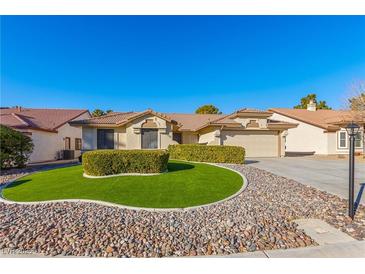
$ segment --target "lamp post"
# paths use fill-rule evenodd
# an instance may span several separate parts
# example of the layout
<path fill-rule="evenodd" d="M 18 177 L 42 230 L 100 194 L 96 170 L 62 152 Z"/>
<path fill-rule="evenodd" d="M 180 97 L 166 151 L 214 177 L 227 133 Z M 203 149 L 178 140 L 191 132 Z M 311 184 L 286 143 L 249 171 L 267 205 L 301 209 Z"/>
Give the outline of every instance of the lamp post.
<path fill-rule="evenodd" d="M 345 128 L 349 137 L 350 144 L 349 151 L 349 211 L 348 215 L 353 219 L 354 219 L 354 213 L 355 215 L 354 206 L 354 166 L 355 160 L 354 162 L 355 144 L 355 137 L 359 131 L 360 127 L 356 124 L 354 122 L 350 122 Z"/>

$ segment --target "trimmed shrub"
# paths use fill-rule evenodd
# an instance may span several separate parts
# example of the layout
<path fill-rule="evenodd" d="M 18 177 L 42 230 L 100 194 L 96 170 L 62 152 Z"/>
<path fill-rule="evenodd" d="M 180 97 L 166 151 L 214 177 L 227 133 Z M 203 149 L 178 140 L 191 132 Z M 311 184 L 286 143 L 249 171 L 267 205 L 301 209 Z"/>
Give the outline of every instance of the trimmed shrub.
<path fill-rule="evenodd" d="M 242 164 L 244 163 L 245 151 L 243 147 L 235 146 L 204 145 L 194 144 L 179 144 L 177 145 L 169 145 L 168 150 L 170 154 L 171 159 L 183 160 L 192 161 L 202 162 L 221 163 L 231 163 Z"/>
<path fill-rule="evenodd" d="M 33 150 L 33 146 L 32 139 L 28 136 L 9 127 L 3 126 L 5 125 L 0 125 L 0 161 L 2 169 L 11 168 L 13 167 L 18 168 L 24 167 L 29 158 L 30 155 Z"/>
<path fill-rule="evenodd" d="M 82 164 L 86 175 L 99 176 L 127 173 L 160 173 L 166 171 L 169 157 L 169 153 L 165 150 L 96 150 L 85 152 L 82 156 Z"/>

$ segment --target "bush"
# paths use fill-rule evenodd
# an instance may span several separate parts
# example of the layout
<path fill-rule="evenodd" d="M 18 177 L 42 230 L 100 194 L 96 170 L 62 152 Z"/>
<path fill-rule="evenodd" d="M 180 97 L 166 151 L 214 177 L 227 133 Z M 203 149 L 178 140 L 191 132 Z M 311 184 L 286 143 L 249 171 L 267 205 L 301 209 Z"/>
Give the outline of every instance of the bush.
<path fill-rule="evenodd" d="M 124 173 L 160 173 L 166 171 L 169 157 L 169 153 L 165 150 L 96 150 L 85 152 L 82 156 L 82 163 L 84 171 L 87 175 L 100 176 Z"/>
<path fill-rule="evenodd" d="M 15 167 L 19 168 L 24 167 L 29 158 L 30 155 L 33 150 L 33 146 L 32 139 L 28 136 L 24 135 L 24 134 L 13 129 L 0 124 L 0 158 L 1 168 L 3 169 Z"/>
<path fill-rule="evenodd" d="M 244 162 L 245 151 L 243 147 L 235 146 L 204 145 L 194 144 L 180 144 L 178 145 L 169 145 L 168 150 L 172 159 L 192 161 L 202 162 L 221 163 L 230 163 L 243 164 Z"/>

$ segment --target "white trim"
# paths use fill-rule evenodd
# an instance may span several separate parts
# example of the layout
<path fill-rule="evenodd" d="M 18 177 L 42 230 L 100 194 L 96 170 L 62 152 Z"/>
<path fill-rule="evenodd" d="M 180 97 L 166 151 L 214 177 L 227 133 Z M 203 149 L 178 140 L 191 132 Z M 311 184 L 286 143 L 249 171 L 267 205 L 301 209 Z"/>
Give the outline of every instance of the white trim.
<path fill-rule="evenodd" d="M 348 135 L 346 131 L 345 130 L 341 130 L 337 132 L 337 149 L 340 150 L 344 150 L 348 149 Z M 344 133 L 345 135 L 345 147 L 341 146 L 340 147 L 341 139 L 341 134 Z"/>
<path fill-rule="evenodd" d="M 336 151 L 341 152 L 348 152 L 349 148 L 349 137 L 346 131 L 347 130 L 342 129 L 336 132 Z M 356 141 L 355 144 L 355 151 L 361 151 L 363 148 L 363 144 L 364 144 L 363 140 L 364 136 L 364 132 L 363 131 L 359 131 L 359 132 L 361 135 L 361 141 L 360 146 L 356 146 Z M 345 138 L 346 146 L 344 147 L 340 147 L 340 135 L 341 133 L 345 133 Z"/>

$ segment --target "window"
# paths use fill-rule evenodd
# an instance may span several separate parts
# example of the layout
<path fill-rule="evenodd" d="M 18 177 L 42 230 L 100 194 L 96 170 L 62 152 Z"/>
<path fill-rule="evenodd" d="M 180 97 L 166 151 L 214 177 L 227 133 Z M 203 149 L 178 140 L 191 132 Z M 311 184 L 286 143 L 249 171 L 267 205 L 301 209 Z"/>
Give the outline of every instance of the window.
<path fill-rule="evenodd" d="M 358 132 L 355 136 L 355 147 L 357 148 L 361 148 L 362 146 L 362 132 Z"/>
<path fill-rule="evenodd" d="M 343 132 L 339 132 L 338 144 L 339 148 L 346 148 L 347 146 L 347 136 L 346 132 L 342 131 Z"/>
<path fill-rule="evenodd" d="M 97 129 L 97 149 L 114 149 L 114 130 L 112 129 Z"/>
<path fill-rule="evenodd" d="M 75 150 L 81 150 L 82 148 L 82 140 L 79 138 L 75 138 Z"/>
<path fill-rule="evenodd" d="M 65 150 L 70 150 L 71 148 L 71 138 L 69 137 L 65 137 L 64 142 L 65 140 Z"/>
<path fill-rule="evenodd" d="M 180 133 L 174 132 L 173 135 L 173 140 L 177 142 L 179 144 L 183 143 L 182 142 L 182 134 Z"/>

